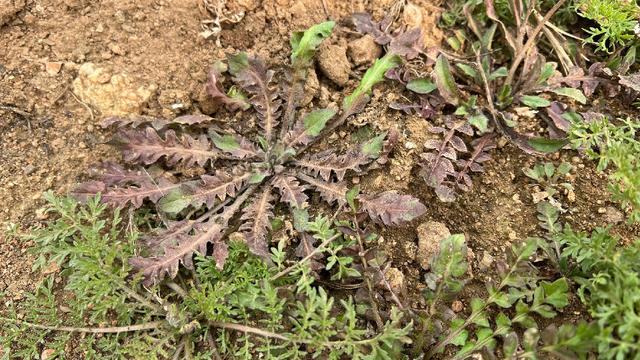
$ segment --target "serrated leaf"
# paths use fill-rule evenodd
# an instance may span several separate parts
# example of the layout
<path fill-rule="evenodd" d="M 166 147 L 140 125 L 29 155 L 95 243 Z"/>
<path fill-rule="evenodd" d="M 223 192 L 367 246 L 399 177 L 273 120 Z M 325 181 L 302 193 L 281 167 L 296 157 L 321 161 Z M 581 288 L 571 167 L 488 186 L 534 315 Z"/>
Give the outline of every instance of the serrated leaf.
<path fill-rule="evenodd" d="M 586 97 L 580 89 L 566 87 L 562 88 L 559 88 L 551 90 L 554 93 L 563 96 L 569 97 L 577 101 L 581 104 L 586 104 L 587 99 Z"/>
<path fill-rule="evenodd" d="M 423 78 L 419 78 L 410 81 L 407 83 L 406 88 L 411 91 L 420 94 L 426 94 L 430 93 L 438 87 L 431 81 L 427 79 Z"/>
<path fill-rule="evenodd" d="M 341 182 L 329 182 L 318 179 L 308 176 L 304 174 L 298 174 L 297 177 L 312 186 L 315 190 L 319 192 L 323 200 L 324 200 L 330 204 L 336 202 L 339 204 L 345 204 L 346 200 L 347 187 Z"/>
<path fill-rule="evenodd" d="M 561 149 L 568 144 L 568 140 L 564 139 L 555 139 L 543 138 L 540 137 L 536 138 L 531 138 L 526 141 L 531 147 L 537 151 L 545 153 L 552 153 L 557 151 Z"/>
<path fill-rule="evenodd" d="M 308 206 L 307 199 L 308 201 L 308 196 L 304 193 L 305 187 L 301 186 L 296 178 L 292 176 L 279 176 L 273 181 L 273 185 L 278 189 L 281 195 L 281 201 L 289 204 L 293 208 L 304 208 Z"/>
<path fill-rule="evenodd" d="M 520 102 L 527 106 L 534 108 L 538 108 L 547 107 L 551 105 L 551 102 L 548 100 L 539 96 L 528 95 L 524 95 L 520 98 Z"/>
<path fill-rule="evenodd" d="M 316 50 L 323 40 L 329 37 L 335 25 L 335 21 L 327 21 L 312 26 L 303 32 L 293 32 L 290 40 L 290 44 L 292 48 L 291 60 L 294 68 L 308 66 L 311 62 Z"/>
<path fill-rule="evenodd" d="M 274 71 L 267 69 L 263 61 L 254 57 L 248 57 L 244 52 L 237 55 L 229 57 L 229 70 L 234 76 L 234 81 L 251 96 L 249 101 L 253 106 L 256 111 L 259 120 L 258 124 L 264 132 L 264 136 L 268 143 L 271 141 L 276 127 L 279 123 L 278 119 L 280 115 L 281 100 L 278 97 L 278 93 L 273 81 Z"/>
<path fill-rule="evenodd" d="M 450 69 L 449 63 L 447 59 L 444 55 L 440 54 L 437 59 L 434 70 L 434 76 L 436 84 L 441 96 L 449 103 L 457 106 L 460 101 L 460 94 Z"/>
<path fill-rule="evenodd" d="M 203 166 L 210 160 L 214 160 L 220 157 L 220 153 L 211 148 L 211 145 L 204 135 L 194 138 L 187 134 L 182 134 L 179 138 L 173 130 L 169 130 L 164 133 L 165 139 L 161 138 L 153 128 L 147 128 L 143 131 L 133 130 L 121 132 L 118 137 L 117 142 L 122 152 L 124 160 L 128 162 L 141 163 L 147 165 L 157 162 L 160 158 L 164 157 L 169 165 L 174 165 L 181 161 L 186 166 L 191 166 L 195 164 Z"/>
<path fill-rule="evenodd" d="M 268 232 L 272 229 L 271 219 L 273 215 L 272 211 L 273 207 L 272 203 L 273 197 L 271 193 L 271 189 L 267 186 L 257 198 L 248 206 L 244 209 L 241 218 L 242 224 L 239 228 L 239 231 L 244 234 L 245 240 L 251 252 L 264 258 L 268 258 L 269 254 L 267 239 Z"/>
<path fill-rule="evenodd" d="M 367 212 L 374 221 L 378 221 L 386 225 L 398 225 L 402 223 L 410 221 L 422 215 L 426 212 L 426 207 L 417 199 L 409 195 L 401 195 L 394 191 L 388 191 L 376 196 L 360 196 L 359 199 L 363 210 Z"/>
<path fill-rule="evenodd" d="M 367 103 L 373 87 L 384 80 L 385 73 L 391 69 L 401 64 L 401 60 L 399 56 L 391 53 L 388 53 L 381 58 L 377 59 L 374 63 L 365 73 L 357 88 L 349 96 L 345 97 L 342 107 L 343 111 L 348 114 L 353 114 L 359 112 L 364 106 Z"/>

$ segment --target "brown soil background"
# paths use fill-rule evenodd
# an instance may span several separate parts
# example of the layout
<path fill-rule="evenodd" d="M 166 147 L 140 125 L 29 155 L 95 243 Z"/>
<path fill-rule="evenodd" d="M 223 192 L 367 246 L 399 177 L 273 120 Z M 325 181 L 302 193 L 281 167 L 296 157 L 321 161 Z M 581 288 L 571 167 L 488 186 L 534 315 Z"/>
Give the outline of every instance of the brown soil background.
<path fill-rule="evenodd" d="M 199 0 L 116 0 L 96 2 L 77 0 L 0 0 L 0 106 L 0 146 L 0 224 L 18 223 L 23 230 L 46 218 L 37 211 L 43 204 L 42 192 L 48 190 L 63 194 L 87 176 L 87 167 L 99 160 L 118 157 L 105 143 L 111 135 L 100 128 L 99 122 L 106 114 L 81 102 L 73 93 L 72 83 L 83 63 L 92 63 L 114 74 L 128 74 L 133 86 L 152 89 L 152 95 L 139 110 L 143 114 L 169 116 L 175 114 L 212 111 L 204 90 L 207 68 L 226 53 L 245 49 L 264 58 L 272 67 L 286 64 L 290 48 L 287 40 L 291 32 L 330 18 L 340 23 L 329 42 L 343 45 L 357 38 L 347 25 L 350 13 L 367 10 L 379 19 L 396 1 L 280 0 L 267 1 L 249 0 L 227 1 L 222 8 L 227 16 L 244 14 L 238 23 L 223 23 L 218 46 L 214 38 L 204 39 L 200 34 L 203 20 L 211 19 Z M 387 108 L 389 98 L 394 96 L 393 85 L 376 89 L 371 107 L 350 123 L 370 123 L 376 129 L 397 128 L 402 135 L 389 169 L 381 170 L 362 180 L 366 190 L 401 189 L 420 198 L 428 207 L 428 213 L 413 226 L 384 231 L 385 246 L 393 258 L 393 266 L 404 272 L 407 288 L 415 291 L 425 287 L 415 261 L 416 225 L 431 220 L 445 223 L 452 233 L 465 233 L 474 254 L 474 273 L 484 251 L 500 258 L 511 243 L 540 233 L 532 200 L 533 184 L 521 171 L 539 160 L 523 154 L 508 144 L 501 143 L 483 175 L 474 177 L 475 187 L 452 204 L 442 204 L 416 174 L 414 166 L 429 123 L 419 117 L 403 115 Z M 563 217 L 580 229 L 591 229 L 607 222 L 606 214 L 599 213 L 598 209 L 617 206 L 609 201 L 605 177 L 594 172 L 593 165 L 581 159 L 573 152 L 565 152 L 547 160 L 572 162 L 575 168 L 568 180 L 575 186 L 575 202 L 564 202 L 569 211 Z M 25 252 L 29 244 L 0 234 L 0 289 L 17 300 L 33 287 L 40 275 L 31 273 L 31 259 Z M 437 45 L 444 35 L 435 27 L 440 10 L 433 1 L 412 1 L 422 16 L 421 24 L 427 45 Z M 353 66 L 345 90 L 353 89 L 362 74 L 362 70 Z M 333 92 L 342 90 L 318 73 L 321 86 Z M 622 236 L 629 239 L 638 229 L 623 227 Z M 420 148 L 410 151 L 404 144 L 414 142 Z M 177 102 L 184 104 L 178 112 L 171 107 Z M 30 115 L 20 114 L 5 107 L 13 107 Z M 480 273 L 476 276 L 481 280 L 492 274 Z M 58 73 L 55 69 L 55 62 L 63 63 Z M 343 134 L 354 129 L 344 127 Z"/>

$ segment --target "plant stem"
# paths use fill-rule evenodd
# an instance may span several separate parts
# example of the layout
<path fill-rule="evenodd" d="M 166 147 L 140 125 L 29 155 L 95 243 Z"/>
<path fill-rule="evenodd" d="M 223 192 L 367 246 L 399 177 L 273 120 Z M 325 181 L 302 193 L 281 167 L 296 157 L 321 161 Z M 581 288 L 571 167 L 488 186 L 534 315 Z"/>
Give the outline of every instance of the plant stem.
<path fill-rule="evenodd" d="M 117 327 L 94 328 L 88 327 L 80 327 L 52 326 L 36 324 L 25 321 L 2 317 L 0 317 L 0 321 L 4 321 L 33 328 L 52 331 L 88 333 L 117 333 L 141 331 L 156 329 L 162 326 L 166 321 L 156 321 L 133 325 Z"/>
<path fill-rule="evenodd" d="M 306 256 L 298 262 L 274 275 L 270 280 L 274 281 L 283 276 L 286 275 L 305 262 L 310 259 L 314 256 L 319 253 L 331 242 L 341 236 L 341 234 L 337 234 L 322 242 L 319 246 Z"/>
<path fill-rule="evenodd" d="M 558 0 L 558 2 L 548 11 L 544 17 L 538 24 L 534 30 L 529 36 L 527 41 L 521 50 L 516 54 L 506 79 L 505 84 L 511 85 L 518 67 L 528 52 L 535 43 L 537 38 L 539 34 L 542 30 L 545 25 L 550 19 L 557 11 L 567 0 Z"/>
<path fill-rule="evenodd" d="M 359 246 L 359 256 L 364 270 L 370 304 L 371 304 L 373 314 L 377 325 L 380 330 L 384 327 L 384 323 L 380 315 L 377 303 L 373 295 L 373 286 L 371 282 L 371 277 L 366 275 L 366 271 L 368 268 L 368 262 L 364 256 L 365 252 L 358 220 L 357 219 L 357 215 L 354 211 L 353 216 L 353 222 L 356 232 L 356 236 Z M 383 276 L 384 279 L 384 273 Z"/>

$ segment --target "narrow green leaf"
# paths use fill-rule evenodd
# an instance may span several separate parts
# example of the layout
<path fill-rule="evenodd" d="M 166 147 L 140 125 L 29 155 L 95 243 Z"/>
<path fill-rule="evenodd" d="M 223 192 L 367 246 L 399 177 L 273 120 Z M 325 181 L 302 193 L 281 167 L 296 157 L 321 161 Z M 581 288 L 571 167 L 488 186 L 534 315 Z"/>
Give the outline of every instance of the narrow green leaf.
<path fill-rule="evenodd" d="M 346 198 L 347 202 L 353 211 L 356 212 L 357 210 L 356 199 L 360 192 L 360 188 L 358 184 L 352 188 L 346 193 Z"/>
<path fill-rule="evenodd" d="M 587 100 L 586 96 L 585 96 L 581 90 L 573 88 L 565 87 L 561 88 L 560 88 L 552 90 L 553 93 L 563 96 L 569 97 L 577 101 L 582 104 L 585 104 Z"/>
<path fill-rule="evenodd" d="M 553 62 L 546 62 L 542 67 L 541 72 L 538 78 L 537 83 L 542 85 L 546 83 L 546 82 L 554 73 L 556 69 L 557 65 L 557 63 Z"/>
<path fill-rule="evenodd" d="M 307 134 L 311 136 L 317 136 L 324 128 L 328 120 L 329 120 L 334 116 L 336 112 L 331 109 L 320 109 L 311 112 L 305 116 L 303 120 L 304 126 Z"/>
<path fill-rule="evenodd" d="M 490 80 L 495 80 L 502 77 L 506 77 L 508 75 L 508 71 L 506 67 L 500 67 L 490 74 L 488 78 Z"/>
<path fill-rule="evenodd" d="M 448 102 L 453 105 L 458 105 L 460 101 L 460 95 L 456 84 L 450 69 L 449 63 L 447 59 L 444 55 L 440 54 L 436 61 L 434 72 L 435 82 L 442 97 Z"/>
<path fill-rule="evenodd" d="M 438 87 L 431 81 L 423 78 L 419 78 L 409 81 L 405 87 L 409 90 L 419 94 L 426 94 L 430 93 Z"/>
<path fill-rule="evenodd" d="M 457 63 L 456 66 L 457 67 L 461 70 L 462 70 L 464 74 L 475 79 L 478 77 L 478 73 L 475 68 L 469 65 L 461 63 Z"/>
<path fill-rule="evenodd" d="M 551 102 L 548 100 L 538 96 L 527 95 L 523 95 L 520 99 L 521 102 L 525 105 L 530 107 L 537 108 L 547 107 L 551 105 Z"/>
<path fill-rule="evenodd" d="M 344 112 L 353 113 L 356 108 L 364 102 L 364 97 L 370 94 L 373 86 L 384 80 L 384 76 L 387 71 L 401 64 L 401 60 L 399 56 L 388 52 L 384 57 L 377 59 L 373 65 L 367 70 L 359 84 L 352 94 L 348 96 L 344 99 L 342 108 Z"/>
<path fill-rule="evenodd" d="M 532 138 L 527 141 L 529 145 L 533 147 L 535 150 L 546 153 L 552 153 L 557 151 L 563 148 L 568 142 L 568 140 L 562 139 L 535 138 Z"/>
<path fill-rule="evenodd" d="M 290 42 L 292 49 L 291 59 L 293 67 L 305 67 L 310 64 L 317 48 L 323 40 L 329 37 L 335 25 L 335 21 L 329 21 L 311 26 L 310 28 L 303 32 L 294 32 L 291 37 Z"/>

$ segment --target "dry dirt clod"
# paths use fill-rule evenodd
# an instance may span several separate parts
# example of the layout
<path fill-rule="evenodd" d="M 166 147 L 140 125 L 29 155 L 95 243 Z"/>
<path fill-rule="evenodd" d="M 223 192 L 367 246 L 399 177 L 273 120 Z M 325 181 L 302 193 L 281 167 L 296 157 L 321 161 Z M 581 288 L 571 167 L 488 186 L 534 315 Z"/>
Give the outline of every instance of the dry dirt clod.
<path fill-rule="evenodd" d="M 57 75 L 60 71 L 62 67 L 63 63 L 61 62 L 47 62 L 45 65 L 45 69 L 48 74 L 52 76 Z"/>
<path fill-rule="evenodd" d="M 391 290 L 397 294 L 404 292 L 404 275 L 398 268 L 391 267 L 386 271 L 384 275 L 388 283 Z"/>
<path fill-rule="evenodd" d="M 451 309 L 456 313 L 457 313 L 461 312 L 464 308 L 464 306 L 462 302 L 458 300 L 454 300 L 451 306 Z"/>
<path fill-rule="evenodd" d="M 50 348 L 43 350 L 40 357 L 41 360 L 46 360 L 50 358 L 55 352 L 55 350 L 53 349 L 48 349 Z"/>
<path fill-rule="evenodd" d="M 484 250 L 483 256 L 479 263 L 479 270 L 484 271 L 488 269 L 493 265 L 494 259 L 492 255 L 488 252 Z"/>
<path fill-rule="evenodd" d="M 622 212 L 615 208 L 611 206 L 609 206 L 605 208 L 604 219 L 607 225 L 608 224 L 617 224 L 623 222 L 624 218 L 624 216 Z"/>
<path fill-rule="evenodd" d="M 0 0 L 0 27 L 12 20 L 14 16 L 24 8 L 26 4 L 26 0 Z"/>
<path fill-rule="evenodd" d="M 338 45 L 324 45 L 320 47 L 318 58 L 318 65 L 323 74 L 336 84 L 343 87 L 349 79 L 349 75 L 351 68 L 346 53 L 346 48 Z"/>
<path fill-rule="evenodd" d="M 441 29 L 437 26 L 439 21 L 440 15 L 443 10 L 434 4 L 424 3 L 419 6 L 408 3 L 404 8 L 402 16 L 402 19 L 409 29 L 418 28 L 422 30 L 424 44 L 424 48 L 428 48 L 441 45 L 440 43 L 444 37 L 444 34 Z"/>
<path fill-rule="evenodd" d="M 351 59 L 356 66 L 365 65 L 371 65 L 376 59 L 380 57 L 382 53 L 382 49 L 375 41 L 373 37 L 367 34 L 367 35 L 353 41 L 348 44 L 348 54 Z"/>
<path fill-rule="evenodd" d="M 428 270 L 430 267 L 431 258 L 436 254 L 437 254 L 440 248 L 440 242 L 445 238 L 451 235 L 449 230 L 444 223 L 430 221 L 420 224 L 417 229 L 418 237 L 418 249 L 416 257 L 416 260 L 424 270 Z"/>
<path fill-rule="evenodd" d="M 104 115 L 131 115 L 140 114 L 142 109 L 149 99 L 156 91 L 156 85 L 141 86 L 137 86 L 132 78 L 125 73 L 112 75 L 106 68 L 98 67 L 91 63 L 86 63 L 81 66 L 77 77 L 73 82 L 73 92 L 84 102 L 96 108 Z"/>

